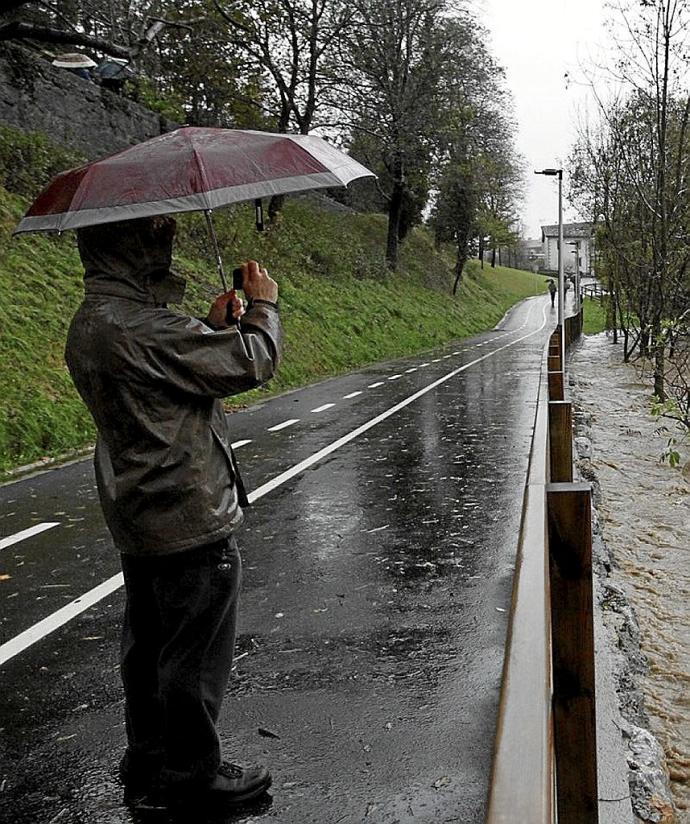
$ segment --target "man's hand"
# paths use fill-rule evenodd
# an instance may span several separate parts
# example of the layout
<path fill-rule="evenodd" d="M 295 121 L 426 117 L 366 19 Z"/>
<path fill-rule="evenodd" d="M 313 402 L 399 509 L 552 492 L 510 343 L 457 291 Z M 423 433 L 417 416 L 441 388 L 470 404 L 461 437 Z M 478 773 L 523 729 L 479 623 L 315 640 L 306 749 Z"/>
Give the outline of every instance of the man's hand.
<path fill-rule="evenodd" d="M 237 295 L 235 291 L 232 290 L 219 296 L 212 305 L 207 318 L 210 326 L 216 329 L 223 328 L 228 328 L 234 322 L 238 322 L 245 312 L 244 303 Z"/>
<path fill-rule="evenodd" d="M 276 303 L 278 298 L 278 287 L 276 282 L 269 277 L 266 269 L 260 267 L 256 261 L 251 260 L 242 264 L 243 276 L 243 290 L 248 298 L 254 300 L 264 300 Z"/>

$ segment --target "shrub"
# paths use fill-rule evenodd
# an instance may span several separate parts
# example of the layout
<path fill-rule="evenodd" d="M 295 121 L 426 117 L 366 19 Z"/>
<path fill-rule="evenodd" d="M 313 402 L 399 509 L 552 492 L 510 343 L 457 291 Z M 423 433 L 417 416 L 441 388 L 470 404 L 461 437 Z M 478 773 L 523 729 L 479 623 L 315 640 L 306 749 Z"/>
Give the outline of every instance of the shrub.
<path fill-rule="evenodd" d="M 73 150 L 56 145 L 40 132 L 26 132 L 6 126 L 0 126 L 0 184 L 9 191 L 22 197 L 33 198 L 48 182 L 53 177 L 60 172 L 79 165 L 85 161 L 84 156 Z"/>

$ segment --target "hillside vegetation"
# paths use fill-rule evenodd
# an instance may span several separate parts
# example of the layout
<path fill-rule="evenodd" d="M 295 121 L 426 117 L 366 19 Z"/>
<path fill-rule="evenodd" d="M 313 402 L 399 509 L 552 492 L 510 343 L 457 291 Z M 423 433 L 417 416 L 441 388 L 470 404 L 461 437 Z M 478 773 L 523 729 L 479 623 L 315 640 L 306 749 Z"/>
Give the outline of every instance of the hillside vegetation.
<path fill-rule="evenodd" d="M 279 373 L 269 388 L 233 398 L 234 403 L 244 403 L 381 360 L 407 355 L 493 327 L 511 305 L 525 296 L 544 292 L 543 279 L 528 273 L 501 268 L 480 270 L 476 262 L 469 263 L 461 290 L 455 299 L 450 295 L 453 255 L 435 249 L 429 232 L 417 228 L 404 245 L 399 273 L 390 276 L 383 263 L 386 217 L 334 209 L 325 198 L 293 198 L 287 203 L 280 225 L 260 235 L 253 226 L 253 210 L 242 205 L 215 215 L 228 270 L 238 261 L 252 257 L 259 259 L 278 280 L 286 337 L 284 358 Z M 27 199 L 0 190 L 0 471 L 86 446 L 95 438 L 92 423 L 72 385 L 62 357 L 68 323 L 80 300 L 82 272 L 72 232 L 60 237 L 34 235 L 11 238 L 11 231 L 27 205 Z M 190 280 L 184 311 L 204 316 L 214 295 L 221 292 L 202 218 L 191 214 L 179 220 L 175 267 Z"/>

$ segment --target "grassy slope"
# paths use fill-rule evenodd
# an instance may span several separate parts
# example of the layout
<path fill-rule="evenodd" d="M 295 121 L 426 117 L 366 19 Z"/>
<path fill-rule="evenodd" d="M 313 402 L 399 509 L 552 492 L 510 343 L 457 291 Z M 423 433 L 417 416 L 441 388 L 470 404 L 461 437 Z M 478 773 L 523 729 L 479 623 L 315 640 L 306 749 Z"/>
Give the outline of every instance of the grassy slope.
<path fill-rule="evenodd" d="M 583 330 L 584 334 L 589 335 L 597 334 L 606 330 L 606 310 L 601 301 L 589 298 L 585 298 L 583 303 L 584 307 L 584 323 Z"/>
<path fill-rule="evenodd" d="M 399 275 L 387 275 L 381 259 L 386 222 L 382 216 L 325 211 L 302 199 L 289 201 L 280 227 L 258 236 L 253 227 L 248 206 L 216 215 L 219 235 L 229 264 L 252 256 L 262 261 L 279 282 L 286 340 L 283 364 L 269 390 L 257 390 L 234 400 L 247 402 L 376 361 L 416 352 L 493 327 L 510 306 L 525 296 L 544 293 L 543 278 L 509 269 L 479 270 L 475 262 L 469 266 L 458 299 L 449 294 L 452 258 L 435 250 L 427 232 L 418 229 L 405 243 Z M 10 239 L 10 233 L 26 203 L 0 188 L 0 470 L 84 446 L 93 440 L 93 425 L 74 390 L 62 359 L 66 329 L 81 296 L 81 270 L 72 233 L 60 238 L 33 236 Z M 204 315 L 212 296 L 220 290 L 210 257 L 203 222 L 197 215 L 180 220 L 177 267 L 190 280 L 185 310 Z"/>

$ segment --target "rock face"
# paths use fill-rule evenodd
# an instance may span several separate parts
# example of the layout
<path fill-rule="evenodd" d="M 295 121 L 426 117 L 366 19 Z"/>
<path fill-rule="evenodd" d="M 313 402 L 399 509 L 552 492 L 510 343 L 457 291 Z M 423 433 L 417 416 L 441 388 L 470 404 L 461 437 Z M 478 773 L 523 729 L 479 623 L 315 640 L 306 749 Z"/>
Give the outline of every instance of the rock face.
<path fill-rule="evenodd" d="M 57 143 L 77 149 L 90 159 L 116 151 L 173 129 L 178 125 L 129 100 L 82 79 L 65 70 L 53 67 L 48 61 L 21 47 L 3 42 L 0 46 L 0 123 L 27 131 L 41 131 Z"/>

